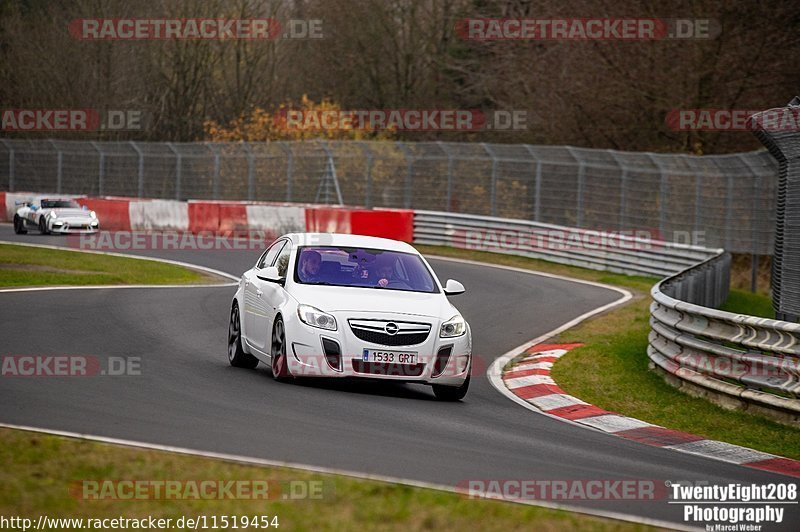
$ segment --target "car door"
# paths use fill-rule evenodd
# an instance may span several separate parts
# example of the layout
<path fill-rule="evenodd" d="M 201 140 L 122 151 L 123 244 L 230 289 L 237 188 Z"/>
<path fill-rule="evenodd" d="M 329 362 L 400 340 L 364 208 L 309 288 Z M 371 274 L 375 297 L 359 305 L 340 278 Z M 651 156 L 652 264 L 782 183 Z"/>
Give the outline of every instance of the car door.
<path fill-rule="evenodd" d="M 264 305 L 264 313 L 255 317 L 256 323 L 256 347 L 267 352 L 271 351 L 271 336 L 274 320 L 277 314 L 277 310 L 282 307 L 287 297 L 284 287 L 279 283 L 256 279 L 257 289 L 261 293 L 260 297 Z M 287 241 L 275 258 L 271 265 L 276 266 L 281 277 L 286 278 L 288 271 L 288 266 L 291 255 L 292 245 Z"/>
<path fill-rule="evenodd" d="M 256 277 L 259 272 L 273 263 L 277 255 L 285 244 L 285 240 L 279 240 L 274 243 L 262 254 L 254 267 L 243 275 L 244 283 L 244 336 L 251 345 L 263 351 L 263 335 L 259 335 L 260 318 L 265 316 L 267 306 L 263 297 L 263 292 L 260 285 L 264 282 Z"/>

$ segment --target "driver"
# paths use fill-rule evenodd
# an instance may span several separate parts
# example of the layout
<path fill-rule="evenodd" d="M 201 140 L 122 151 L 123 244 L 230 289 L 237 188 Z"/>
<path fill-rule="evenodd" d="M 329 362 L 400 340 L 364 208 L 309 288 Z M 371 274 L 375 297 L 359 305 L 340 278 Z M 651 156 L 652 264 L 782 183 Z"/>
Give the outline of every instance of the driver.
<path fill-rule="evenodd" d="M 377 266 L 376 272 L 378 279 L 377 284 L 381 287 L 386 287 L 394 278 L 394 267 L 390 260 L 384 260 L 379 262 Z"/>
<path fill-rule="evenodd" d="M 300 265 L 299 274 L 302 281 L 307 282 L 316 282 L 320 280 L 319 275 L 322 259 L 321 255 L 318 251 L 312 250 L 304 250 L 301 255 L 300 260 Z"/>

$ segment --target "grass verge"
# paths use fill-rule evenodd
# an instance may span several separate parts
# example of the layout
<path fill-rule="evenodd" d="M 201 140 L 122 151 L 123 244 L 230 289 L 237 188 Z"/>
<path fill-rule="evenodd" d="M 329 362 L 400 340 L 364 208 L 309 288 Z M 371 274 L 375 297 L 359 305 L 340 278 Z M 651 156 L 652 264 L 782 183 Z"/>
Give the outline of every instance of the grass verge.
<path fill-rule="evenodd" d="M 579 342 L 585 344 L 559 359 L 552 369 L 552 377 L 566 392 L 597 406 L 651 423 L 800 460 L 800 429 L 783 425 L 761 416 L 741 411 L 726 410 L 705 400 L 687 395 L 668 385 L 661 376 L 649 370 L 646 352 L 649 329 L 649 290 L 658 279 L 611 274 L 518 257 L 448 248 L 420 246 L 422 253 L 455 257 L 507 265 L 622 286 L 634 293 L 634 299 L 626 305 L 589 320 L 559 335 L 554 341 L 566 343 Z M 772 317 L 769 297 L 733 289 L 724 309 L 733 312 Z"/>
<path fill-rule="evenodd" d="M 151 516 L 176 520 L 182 516 L 213 516 L 278 516 L 279 530 L 344 530 L 356 528 L 368 530 L 537 530 L 550 531 L 573 530 L 611 531 L 618 530 L 653 530 L 645 526 L 585 516 L 568 512 L 505 502 L 468 499 L 457 494 L 332 475 L 324 475 L 287 468 L 252 466 L 198 457 L 124 447 L 22 431 L 0 429 L 0 462 L 6 465 L 0 473 L 0 515 L 29 517 L 36 522 L 37 516 L 85 518 L 139 518 Z M 106 479 L 115 480 L 243 481 L 300 482 L 312 481 L 322 483 L 321 498 L 310 500 L 162 500 L 82 500 L 73 487 L 83 480 L 102 481 Z"/>
<path fill-rule="evenodd" d="M 143 260 L 108 255 L 4 244 L 0 244 L 0 286 L 9 287 L 56 285 L 79 286 L 92 285 L 139 284 L 156 285 L 189 284 L 206 284 L 221 281 L 218 277 L 175 265 L 155 261 Z"/>

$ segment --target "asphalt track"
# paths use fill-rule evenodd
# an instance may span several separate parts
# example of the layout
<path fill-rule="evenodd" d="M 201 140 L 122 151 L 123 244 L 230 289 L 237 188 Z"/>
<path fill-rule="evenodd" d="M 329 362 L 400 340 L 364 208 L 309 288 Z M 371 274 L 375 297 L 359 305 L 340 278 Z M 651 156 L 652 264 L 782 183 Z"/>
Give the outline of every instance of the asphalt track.
<path fill-rule="evenodd" d="M 141 375 L 0 379 L 0 422 L 290 462 L 453 486 L 469 479 L 605 480 L 638 479 L 756 484 L 795 481 L 784 476 L 648 446 L 581 428 L 528 411 L 499 394 L 482 374 L 473 377 L 470 391 L 463 403 L 438 403 L 427 386 L 385 383 L 302 382 L 298 384 L 275 383 L 262 364 L 255 370 L 232 369 L 226 360 L 226 332 L 233 287 L 40 291 L 0 293 L 1 355 L 93 355 L 99 357 L 141 357 Z M 440 279 L 455 278 L 463 282 L 468 292 L 452 300 L 472 326 L 475 352 L 485 369 L 499 355 L 584 313 L 618 299 L 618 293 L 599 287 L 488 267 L 434 260 L 430 261 Z M 255 262 L 259 251 L 149 251 L 141 253 L 215 268 L 238 276 Z M 659 501 L 558 501 L 578 507 L 626 514 L 684 525 L 681 506 Z M 0 225 L 0 240 L 67 246 L 65 237 L 13 234 L 10 225 Z M 797 505 L 788 505 L 782 527 L 769 526 L 764 530 L 796 530 L 800 519 Z"/>

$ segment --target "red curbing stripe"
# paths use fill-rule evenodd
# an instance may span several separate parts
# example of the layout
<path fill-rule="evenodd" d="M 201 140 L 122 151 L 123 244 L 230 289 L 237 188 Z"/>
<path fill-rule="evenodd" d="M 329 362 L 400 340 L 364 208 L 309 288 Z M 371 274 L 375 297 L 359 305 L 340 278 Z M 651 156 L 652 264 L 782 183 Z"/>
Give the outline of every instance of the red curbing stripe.
<path fill-rule="evenodd" d="M 773 472 L 789 476 L 800 478 L 800 461 L 781 457 L 777 457 L 775 458 L 741 464 L 742 465 L 751 468 Z"/>
<path fill-rule="evenodd" d="M 546 412 L 548 414 L 570 420 L 574 420 L 610 414 L 615 414 L 593 405 L 583 404 L 578 404 L 557 408 Z"/>
<path fill-rule="evenodd" d="M 703 440 L 706 439 L 699 436 L 683 432 L 655 426 L 644 427 L 616 432 L 615 435 L 631 440 L 653 446 L 660 447 Z"/>
<path fill-rule="evenodd" d="M 584 346 L 580 343 L 573 343 L 571 344 L 539 344 L 528 349 L 525 353 L 536 353 L 553 350 L 560 349 L 569 350 L 574 348 Z"/>
<path fill-rule="evenodd" d="M 555 394 L 564 394 L 565 392 L 556 386 L 548 384 L 538 384 L 536 385 L 524 386 L 511 390 L 514 394 L 523 399 L 528 399 Z"/>

